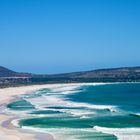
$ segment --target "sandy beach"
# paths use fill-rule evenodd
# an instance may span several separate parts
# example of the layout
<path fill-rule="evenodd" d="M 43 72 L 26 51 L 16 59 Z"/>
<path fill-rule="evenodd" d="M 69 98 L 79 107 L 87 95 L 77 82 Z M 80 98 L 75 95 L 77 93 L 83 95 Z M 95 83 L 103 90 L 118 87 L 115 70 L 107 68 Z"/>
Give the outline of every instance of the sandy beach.
<path fill-rule="evenodd" d="M 54 140 L 54 139 L 50 134 L 46 134 L 36 133 L 36 134 L 32 132 L 25 131 L 20 128 L 17 128 L 13 126 L 11 122 L 14 117 L 17 117 L 15 116 L 7 115 L 2 113 L 2 109 L 7 103 L 16 98 L 16 96 L 29 93 L 29 95 L 32 91 L 37 90 L 43 88 L 49 88 L 54 87 L 59 85 L 55 84 L 57 85 L 53 84 L 55 85 L 34 85 L 30 86 L 14 87 L 0 89 L 0 106 L 1 110 L 0 117 L 0 139 L 3 140 L 36 140 Z"/>
<path fill-rule="evenodd" d="M 32 131 L 21 129 L 23 128 L 19 128 L 15 127 L 12 123 L 12 120 L 15 120 L 17 116 L 10 114 L 11 115 L 3 113 L 3 111 L 6 105 L 7 104 L 12 100 L 16 99 L 20 95 L 25 94 L 29 94 L 36 90 L 38 90 L 44 88 L 54 88 L 60 86 L 66 86 L 75 85 L 75 83 L 70 83 L 72 84 L 54 84 L 36 85 L 24 86 L 18 87 L 14 87 L 4 88 L 0 89 L 0 139 L 9 140 L 55 140 L 53 136 L 49 134 L 40 133 Z M 81 84 L 88 85 L 96 85 L 100 83 L 77 83 L 76 85 L 83 85 Z"/>
<path fill-rule="evenodd" d="M 16 125 L 17 119 L 21 119 L 21 117 L 25 117 L 23 115 L 11 113 L 7 112 L 6 107 L 7 104 L 12 101 L 17 100 L 20 96 L 21 95 L 26 94 L 30 94 L 34 91 L 45 88 L 48 88 L 53 90 L 55 89 L 59 89 L 62 94 L 64 94 L 62 90 L 67 89 L 66 91 L 71 87 L 75 86 L 88 85 L 106 85 L 110 83 L 73 83 L 71 84 L 56 84 L 36 85 L 17 87 L 6 88 L 0 89 L 0 139 L 3 140 L 59 140 L 72 139 L 71 137 L 69 138 L 61 136 L 51 133 L 50 132 L 46 130 L 44 134 L 43 131 L 34 131 L 34 129 L 32 129 L 20 128 L 17 124 L 17 128 Z M 111 127 L 110 128 L 106 127 L 100 127 L 100 125 L 95 125 L 95 126 L 92 131 L 93 131 L 93 139 L 95 133 L 95 136 L 100 135 L 97 131 L 102 132 L 102 136 L 107 137 L 105 136 L 111 137 L 111 138 L 115 136 L 119 139 L 128 139 L 133 137 L 137 140 L 139 139 L 139 128 L 132 126 L 132 128 L 125 129 L 121 129 L 121 132 L 120 129 L 122 127 L 116 127 L 115 129 Z M 83 104 L 76 103 L 76 108 L 78 104 L 79 105 L 83 107 L 83 106 L 92 109 L 103 110 L 110 114 L 111 113 L 118 113 L 111 110 L 113 109 L 114 111 L 114 106 L 106 105 L 95 105 Z M 72 116 L 73 114 L 79 116 L 79 113 L 85 113 L 80 116 L 83 116 L 88 113 L 92 113 L 86 110 L 77 110 L 83 112 L 71 112 Z M 65 105 L 67 102 L 59 100 L 59 102 L 50 102 L 50 104 L 60 103 Z M 121 84 L 114 83 L 114 84 L 109 85 L 114 87 L 113 88 L 121 86 Z M 45 101 L 49 102 L 52 98 L 53 97 L 46 96 Z M 126 85 L 126 83 L 122 86 L 127 86 L 127 87 L 131 86 L 131 85 L 127 83 Z M 83 129 L 84 134 L 86 132 L 91 133 L 86 130 L 88 129 Z M 132 86 L 140 86 L 135 83 L 133 83 Z M 135 123 L 136 117 L 132 120 L 134 121 L 134 125 L 138 125 Z M 117 120 L 120 125 L 120 120 L 121 119 Z M 80 132 L 79 137 L 80 135 L 82 136 L 82 132 L 81 134 Z M 86 94 L 90 94 L 87 91 Z M 128 121 L 132 118 L 126 118 L 129 119 Z M 123 131 L 124 134 L 120 133 Z M 94 98 L 96 97 L 94 93 Z M 50 125 L 52 126 L 52 122 Z M 90 125 L 89 123 L 89 127 L 90 129 Z M 79 132 L 78 130 L 77 128 L 77 132 Z M 52 99 L 55 99 L 55 95 L 54 98 Z M 114 123 L 114 119 L 113 122 L 111 123 Z M 137 136 L 137 137 L 134 136 L 138 135 Z M 61 129 L 60 132 L 61 134 Z"/>

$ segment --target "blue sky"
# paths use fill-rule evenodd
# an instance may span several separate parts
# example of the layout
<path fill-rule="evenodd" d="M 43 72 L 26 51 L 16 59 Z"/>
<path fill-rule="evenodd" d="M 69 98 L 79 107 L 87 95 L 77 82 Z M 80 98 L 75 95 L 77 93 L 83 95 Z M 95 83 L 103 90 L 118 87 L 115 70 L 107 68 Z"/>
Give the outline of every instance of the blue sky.
<path fill-rule="evenodd" d="M 0 0 L 0 65 L 5 66 L 14 70 L 38 73 L 61 73 L 65 72 L 89 70 L 93 69 L 126 66 L 136 66 L 140 65 L 140 0 Z"/>

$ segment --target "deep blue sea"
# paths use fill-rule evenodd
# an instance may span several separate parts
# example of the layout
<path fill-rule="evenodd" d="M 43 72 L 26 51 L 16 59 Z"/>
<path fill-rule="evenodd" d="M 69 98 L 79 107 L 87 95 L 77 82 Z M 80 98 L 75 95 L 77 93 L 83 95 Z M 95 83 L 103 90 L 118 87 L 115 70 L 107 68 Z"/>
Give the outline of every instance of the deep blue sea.
<path fill-rule="evenodd" d="M 29 94 L 24 95 L 20 96 L 18 100 L 12 102 L 7 105 L 8 109 L 13 113 L 20 114 L 20 119 L 13 122 L 24 129 L 29 129 L 45 133 L 49 133 L 53 135 L 57 140 L 118 140 L 140 140 L 140 83 L 119 83 L 115 84 L 85 84 L 59 85 L 54 88 L 46 88 L 35 91 Z"/>

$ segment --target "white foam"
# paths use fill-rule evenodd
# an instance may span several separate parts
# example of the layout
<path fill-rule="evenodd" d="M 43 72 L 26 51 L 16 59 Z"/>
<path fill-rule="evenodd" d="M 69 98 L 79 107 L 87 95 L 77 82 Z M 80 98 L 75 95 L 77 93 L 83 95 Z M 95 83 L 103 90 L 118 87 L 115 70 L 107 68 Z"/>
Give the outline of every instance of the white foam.
<path fill-rule="evenodd" d="M 140 113 L 136 113 L 135 115 L 140 116 Z"/>
<path fill-rule="evenodd" d="M 31 111 L 28 110 L 28 111 L 23 110 L 25 111 L 21 110 L 23 111 L 17 110 L 12 110 L 8 108 L 6 108 L 2 111 L 6 114 L 10 114 L 15 115 L 21 117 L 25 116 L 23 117 L 30 116 L 27 114 Z M 19 114 L 19 112 L 20 112 L 20 113 Z"/>
<path fill-rule="evenodd" d="M 94 109 L 104 110 L 105 109 L 109 109 L 111 112 L 116 111 L 116 107 L 115 106 L 107 105 L 96 105 L 85 103 L 73 102 L 65 99 L 62 97 L 66 94 L 72 94 L 76 92 L 79 92 L 79 89 L 77 89 L 81 86 L 90 85 L 94 85 L 92 86 L 104 84 L 106 83 L 93 83 L 87 84 L 83 83 L 83 84 L 67 86 L 61 86 L 53 88 L 51 88 L 51 90 L 52 92 L 46 94 L 42 94 L 41 96 L 33 98 L 26 98 L 26 101 L 30 102 L 33 105 L 38 109 L 41 110 L 51 110 L 58 111 L 66 113 L 73 115 L 78 116 L 82 119 L 88 118 L 88 115 L 91 114 L 95 114 Z M 96 132 L 98 131 L 103 133 L 112 134 L 116 136 L 119 140 L 140 140 L 140 128 L 110 128 L 95 126 L 94 129 Z M 26 129 L 32 130 L 34 131 L 46 133 L 55 134 L 57 129 L 56 128 L 48 129 L 36 128 L 30 127 L 26 127 L 24 126 L 21 128 Z M 76 109 L 58 109 L 48 108 L 50 107 L 69 107 L 74 108 Z M 58 128 L 58 132 L 57 133 L 61 132 L 65 133 L 67 131 L 72 131 L 68 128 L 69 129 L 64 129 Z M 16 126 L 18 126 L 18 120 L 13 120 L 12 123 Z M 91 131 L 87 129 L 83 130 L 81 128 L 81 131 Z M 39 115 L 46 116 L 46 114 L 45 114 L 41 114 Z M 78 109 L 76 108 L 83 108 L 85 109 Z M 74 139 L 69 139 L 72 140 Z"/>
<path fill-rule="evenodd" d="M 24 126 L 22 128 L 26 130 L 29 130 L 37 132 L 50 134 L 55 140 L 66 140 L 64 139 L 71 140 L 78 140 L 76 139 L 71 136 L 72 137 L 68 136 L 70 137 L 65 136 L 67 132 L 74 130 L 76 129 L 64 128 L 37 128 Z"/>
<path fill-rule="evenodd" d="M 47 106 L 48 108 L 51 107 L 68 107 L 79 108 L 83 107 L 81 108 L 93 109 L 97 109 L 101 110 L 108 109 L 111 111 L 112 111 L 116 110 L 115 106 L 103 105 L 95 105 L 84 103 L 79 103 L 66 100 L 61 97 L 60 97 L 56 95 L 46 95 L 42 96 L 39 96 L 41 97 L 27 99 L 28 103 L 29 102 L 37 108 L 42 110 L 46 110 Z M 80 111 L 81 110 L 77 111 L 75 108 L 75 110 L 69 109 L 70 110 L 65 109 L 61 110 L 63 109 L 58 109 L 56 110 L 63 112 L 61 111 L 68 113 L 70 113 L 74 115 L 75 114 L 79 114 L 79 112 L 82 116 L 85 112 L 85 110 L 87 115 L 87 111 L 85 109 L 84 112 Z M 91 112 L 90 113 L 91 115 Z"/>
<path fill-rule="evenodd" d="M 77 84 L 63 85 L 63 83 L 60 87 L 60 85 L 55 87 L 50 88 L 51 91 L 57 93 L 62 94 L 66 94 L 75 93 L 81 90 L 78 89 L 82 86 L 90 86 L 103 85 L 110 84 L 108 83 L 75 83 Z"/>
<path fill-rule="evenodd" d="M 60 111 L 65 113 L 70 114 L 74 116 L 83 116 L 84 115 L 95 114 L 95 112 L 91 111 L 84 110 L 70 109 L 61 109 Z"/>
<path fill-rule="evenodd" d="M 55 88 L 51 88 L 51 91 L 54 92 L 61 92 L 75 90 L 77 89 L 81 86 L 79 85 L 72 85 L 70 86 L 59 86 Z"/>
<path fill-rule="evenodd" d="M 96 133 L 97 131 L 96 129 L 95 131 L 91 128 L 38 128 L 23 126 L 22 128 L 24 129 L 33 131 L 42 133 L 46 133 L 50 134 L 57 140 L 79 140 L 80 138 L 77 139 L 75 136 L 76 136 L 76 132 L 79 136 L 79 131 L 82 135 L 82 132 L 92 132 Z M 72 135 L 73 133 L 74 135 L 74 136 Z M 122 139 L 125 140 L 127 139 Z M 136 140 L 138 139 L 133 139 Z M 133 140 L 132 138 L 131 140 Z"/>
<path fill-rule="evenodd" d="M 38 109 L 41 110 L 46 110 L 47 106 L 48 108 L 51 107 L 66 107 L 79 108 L 83 107 L 81 108 L 87 108 L 86 110 L 82 111 L 80 109 L 80 111 L 69 109 L 70 110 L 65 109 L 61 110 L 63 109 L 57 109 L 58 111 L 68 113 L 73 115 L 77 115 L 82 116 L 85 114 L 91 113 L 90 114 L 92 113 L 90 112 L 85 111 L 88 109 L 98 109 L 100 110 L 109 109 L 111 112 L 116 111 L 116 107 L 115 106 L 105 105 L 96 105 L 85 103 L 73 102 L 68 100 L 64 100 L 66 99 L 62 97 L 64 96 L 63 94 L 67 92 L 69 94 L 76 92 L 78 90 L 73 90 L 71 89 L 75 89 L 78 87 L 76 86 L 72 86 L 68 87 L 61 87 L 55 88 L 55 91 L 57 91 L 57 92 L 53 92 L 53 93 L 48 95 L 48 94 L 43 95 L 35 98 L 28 98 L 25 100 L 29 102 Z M 58 91 L 62 91 L 59 94 L 58 94 Z M 66 90 L 71 90 L 69 91 Z"/>
<path fill-rule="evenodd" d="M 94 129 L 100 132 L 108 134 L 112 134 L 116 136 L 118 139 L 119 140 L 140 140 L 140 128 L 108 128 L 104 127 L 94 126 Z"/>
<path fill-rule="evenodd" d="M 58 91 L 60 95 L 62 94 L 63 95 L 64 93 L 67 94 L 75 93 L 79 91 L 80 90 L 76 90 L 82 86 L 89 85 L 96 86 L 94 85 L 99 85 L 108 84 L 106 83 L 82 83 L 84 84 L 79 84 L 78 86 L 78 84 L 70 86 L 66 86 L 58 87 L 51 90 L 55 90 L 53 91 L 57 92 L 57 93 L 56 97 L 55 94 L 52 94 L 53 96 L 50 97 L 46 96 L 46 101 L 50 101 L 51 104 L 52 105 L 70 106 L 71 107 L 85 107 L 93 109 L 109 109 L 111 112 L 116 111 L 115 108 L 115 106 L 105 105 L 96 105 L 84 103 L 78 103 L 70 101 L 67 100 L 67 101 L 63 99 L 63 96 L 59 96 L 58 95 Z M 51 101 L 52 101 L 54 102 L 51 103 Z"/>
<path fill-rule="evenodd" d="M 80 119 L 86 119 L 91 117 L 85 116 L 81 116 Z"/>
<path fill-rule="evenodd" d="M 16 120 L 12 120 L 11 122 L 15 127 L 19 127 L 19 119 L 14 119 Z"/>

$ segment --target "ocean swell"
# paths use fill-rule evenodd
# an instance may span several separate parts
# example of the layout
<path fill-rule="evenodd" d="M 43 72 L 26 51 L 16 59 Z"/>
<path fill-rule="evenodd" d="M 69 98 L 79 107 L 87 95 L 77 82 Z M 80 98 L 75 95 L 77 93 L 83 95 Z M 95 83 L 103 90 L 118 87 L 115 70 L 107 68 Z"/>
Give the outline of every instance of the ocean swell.
<path fill-rule="evenodd" d="M 115 135 L 118 139 L 119 140 L 140 140 L 140 128 L 111 128 L 96 126 L 93 127 L 93 128 L 98 131 L 104 133 L 111 134 Z"/>

